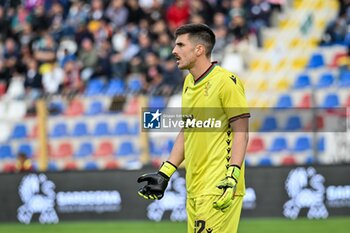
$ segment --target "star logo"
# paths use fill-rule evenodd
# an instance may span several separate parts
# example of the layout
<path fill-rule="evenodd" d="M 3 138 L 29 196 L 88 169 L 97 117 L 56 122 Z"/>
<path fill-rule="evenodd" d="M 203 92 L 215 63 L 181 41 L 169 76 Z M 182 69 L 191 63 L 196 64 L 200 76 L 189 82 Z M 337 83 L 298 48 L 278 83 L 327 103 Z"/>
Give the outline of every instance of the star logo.
<path fill-rule="evenodd" d="M 162 113 L 161 113 L 158 108 L 157 111 L 150 111 L 144 112 L 143 116 L 143 128 L 146 129 L 160 129 L 161 127 L 161 117 Z"/>
<path fill-rule="evenodd" d="M 158 110 L 154 113 L 152 113 L 150 114 L 154 117 L 151 119 L 151 123 L 152 122 L 155 120 L 159 121 L 159 117 L 161 116 L 161 112 L 160 114 L 159 109 L 156 109 Z"/>

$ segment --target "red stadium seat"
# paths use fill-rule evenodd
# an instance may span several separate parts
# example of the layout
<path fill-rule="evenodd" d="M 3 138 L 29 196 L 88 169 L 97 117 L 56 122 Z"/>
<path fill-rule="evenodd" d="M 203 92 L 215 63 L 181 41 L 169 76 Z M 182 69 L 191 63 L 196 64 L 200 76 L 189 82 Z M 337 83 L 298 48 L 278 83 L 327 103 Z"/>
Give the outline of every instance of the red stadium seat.
<path fill-rule="evenodd" d="M 106 163 L 104 168 L 109 170 L 118 169 L 120 166 L 118 162 L 114 160 L 110 160 L 112 161 L 109 161 Z"/>
<path fill-rule="evenodd" d="M 249 153 L 255 153 L 263 151 L 265 148 L 264 142 L 262 138 L 258 137 L 254 137 L 256 138 L 251 139 L 247 149 L 248 154 Z"/>
<path fill-rule="evenodd" d="M 53 157 L 58 158 L 65 158 L 73 156 L 73 147 L 71 143 L 69 142 L 62 142 L 62 143 L 58 145 L 58 147 L 56 151 L 54 151 Z"/>
<path fill-rule="evenodd" d="M 84 111 L 84 106 L 81 100 L 79 99 L 74 99 L 70 104 L 66 110 L 64 114 L 68 116 L 75 116 L 82 115 Z"/>
<path fill-rule="evenodd" d="M 282 161 L 282 165 L 287 166 L 295 165 L 296 163 L 296 161 L 294 157 L 292 156 L 287 156 L 283 158 Z"/>
<path fill-rule="evenodd" d="M 112 156 L 114 151 L 114 147 L 112 143 L 113 142 L 107 141 L 102 141 L 98 146 L 98 147 L 94 154 L 97 157 L 101 157 Z"/>
<path fill-rule="evenodd" d="M 4 164 L 3 168 L 3 172 L 8 173 L 12 173 L 16 171 L 16 165 L 13 163 L 7 163 L 5 164 Z"/>
<path fill-rule="evenodd" d="M 6 87 L 5 83 L 0 82 L 0 96 L 4 95 L 6 91 Z"/>
<path fill-rule="evenodd" d="M 64 170 L 68 171 L 71 170 L 78 170 L 78 168 L 77 164 L 73 161 L 71 161 L 67 162 L 64 166 Z"/>

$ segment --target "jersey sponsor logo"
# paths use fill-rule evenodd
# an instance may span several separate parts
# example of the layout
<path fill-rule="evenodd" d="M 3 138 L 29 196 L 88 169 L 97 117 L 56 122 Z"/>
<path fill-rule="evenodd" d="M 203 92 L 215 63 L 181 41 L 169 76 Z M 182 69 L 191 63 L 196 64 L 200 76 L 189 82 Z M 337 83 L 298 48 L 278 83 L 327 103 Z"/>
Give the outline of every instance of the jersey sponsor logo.
<path fill-rule="evenodd" d="M 209 94 L 209 90 L 211 87 L 212 86 L 209 81 L 205 84 L 204 92 L 204 96 L 208 96 Z"/>

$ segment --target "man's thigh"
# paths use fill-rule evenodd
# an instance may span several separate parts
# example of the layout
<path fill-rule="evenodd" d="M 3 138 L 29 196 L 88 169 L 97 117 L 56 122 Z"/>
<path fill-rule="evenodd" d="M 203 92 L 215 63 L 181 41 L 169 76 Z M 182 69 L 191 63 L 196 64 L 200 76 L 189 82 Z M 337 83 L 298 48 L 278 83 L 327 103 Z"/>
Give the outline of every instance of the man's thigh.
<path fill-rule="evenodd" d="M 217 210 L 213 208 L 213 202 L 218 199 L 218 196 L 204 196 L 196 198 L 188 198 L 187 201 L 188 228 L 187 232 L 190 233 L 236 233 L 238 228 L 242 206 L 243 200 L 243 196 L 237 196 L 235 197 L 232 205 L 224 212 Z"/>

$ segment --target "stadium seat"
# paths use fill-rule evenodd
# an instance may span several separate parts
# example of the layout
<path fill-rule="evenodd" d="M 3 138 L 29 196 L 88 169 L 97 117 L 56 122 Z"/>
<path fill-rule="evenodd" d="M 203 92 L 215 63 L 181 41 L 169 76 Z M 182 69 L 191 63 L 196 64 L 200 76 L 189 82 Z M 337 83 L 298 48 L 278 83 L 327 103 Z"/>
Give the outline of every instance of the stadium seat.
<path fill-rule="evenodd" d="M 73 156 L 73 147 L 71 143 L 69 142 L 63 142 L 59 144 L 56 150 L 57 151 L 54 151 L 53 157 L 58 158 L 67 158 Z"/>
<path fill-rule="evenodd" d="M 6 163 L 5 165 L 4 163 L 3 170 L 5 173 L 12 173 L 16 172 L 16 164 L 14 163 Z"/>
<path fill-rule="evenodd" d="M 271 116 L 267 116 L 263 121 L 260 131 L 263 132 L 270 132 L 276 130 L 278 128 L 277 123 L 277 119 L 275 117 Z"/>
<path fill-rule="evenodd" d="M 311 141 L 309 137 L 305 136 L 301 136 L 297 138 L 294 145 L 293 150 L 295 152 L 302 152 L 312 149 L 311 145 Z"/>
<path fill-rule="evenodd" d="M 315 54 L 312 54 L 307 67 L 310 68 L 317 68 L 321 67 L 325 65 L 324 59 L 322 55 L 323 54 L 317 53 L 313 53 Z"/>
<path fill-rule="evenodd" d="M 53 171 L 58 171 L 59 170 L 58 167 L 57 163 L 53 162 L 55 161 L 51 161 L 48 163 L 47 170 L 52 172 Z"/>
<path fill-rule="evenodd" d="M 109 82 L 104 93 L 106 96 L 110 96 L 123 95 L 124 93 L 125 88 L 125 84 L 124 84 L 123 80 L 119 79 L 114 79 Z"/>
<path fill-rule="evenodd" d="M 255 153 L 263 151 L 265 148 L 264 142 L 262 138 L 260 137 L 255 137 L 250 140 L 249 141 L 248 147 L 247 148 L 247 152 L 250 153 Z"/>
<path fill-rule="evenodd" d="M 322 137 L 318 139 L 318 152 L 324 152 L 325 150 L 325 137 Z"/>
<path fill-rule="evenodd" d="M 289 108 L 293 107 L 293 102 L 291 96 L 287 94 L 282 94 L 284 95 L 279 96 L 279 98 L 276 104 L 275 108 Z"/>
<path fill-rule="evenodd" d="M 150 97 L 149 101 L 148 106 L 150 109 L 157 109 L 161 110 L 165 108 L 166 106 L 166 102 L 164 97 L 160 96 L 152 96 L 154 97 Z"/>
<path fill-rule="evenodd" d="M 80 158 L 87 157 L 92 155 L 94 150 L 93 147 L 92 143 L 90 142 L 83 142 L 79 147 L 75 154 L 75 157 Z"/>
<path fill-rule="evenodd" d="M 288 166 L 295 165 L 296 163 L 296 159 L 292 156 L 287 156 L 283 158 L 282 159 L 281 164 L 284 166 Z"/>
<path fill-rule="evenodd" d="M 128 82 L 128 89 L 131 94 L 139 93 L 142 89 L 143 85 L 141 79 L 137 78 L 131 78 Z"/>
<path fill-rule="evenodd" d="M 93 161 L 90 161 L 86 163 L 84 167 L 85 170 L 91 170 L 89 171 L 94 170 L 98 170 L 99 168 L 97 163 Z"/>
<path fill-rule="evenodd" d="M 65 107 L 62 101 L 53 101 L 49 103 L 49 107 L 48 105 L 50 115 L 59 115 L 63 114 L 64 110 L 65 112 Z"/>
<path fill-rule="evenodd" d="M 302 129 L 302 121 L 300 117 L 298 116 L 290 116 L 287 120 L 287 122 L 285 128 L 286 131 L 294 131 Z"/>
<path fill-rule="evenodd" d="M 301 99 L 301 100 L 297 106 L 297 107 L 302 108 L 311 108 L 312 106 L 312 99 L 310 94 L 307 93 L 303 95 Z"/>
<path fill-rule="evenodd" d="M 173 139 L 170 139 L 166 142 L 165 147 L 166 145 L 165 150 L 165 152 L 168 154 L 170 154 L 174 146 L 175 142 Z"/>
<path fill-rule="evenodd" d="M 92 134 L 93 134 L 93 136 L 101 137 L 102 136 L 106 136 L 110 135 L 110 132 L 108 124 L 105 122 L 98 122 L 95 126 L 95 127 Z"/>
<path fill-rule="evenodd" d="M 105 164 L 104 169 L 111 170 L 118 169 L 120 166 L 118 162 L 114 160 L 110 160 L 112 161 L 109 161 Z"/>
<path fill-rule="evenodd" d="M 302 74 L 298 76 L 297 77 L 293 85 L 293 88 L 296 89 L 302 89 L 306 88 L 311 87 L 311 83 L 309 75 L 305 74 Z"/>
<path fill-rule="evenodd" d="M 50 134 L 50 137 L 56 138 L 60 138 L 68 136 L 68 131 L 66 123 L 62 122 L 55 124 Z"/>
<path fill-rule="evenodd" d="M 85 93 L 86 96 L 90 97 L 103 94 L 103 90 L 104 84 L 103 80 L 99 79 L 94 79 L 89 81 L 86 88 Z"/>
<path fill-rule="evenodd" d="M 22 139 L 27 137 L 27 129 L 26 125 L 22 124 L 17 124 L 13 129 L 12 133 L 10 137 L 12 139 Z"/>
<path fill-rule="evenodd" d="M 13 151 L 10 145 L 0 145 L 0 159 L 13 158 L 15 158 L 15 154 L 14 156 Z"/>
<path fill-rule="evenodd" d="M 130 134 L 129 129 L 129 127 L 128 122 L 121 120 L 116 123 L 115 128 L 113 132 L 114 135 L 119 136 L 126 135 Z"/>
<path fill-rule="evenodd" d="M 270 147 L 268 150 L 268 151 L 273 152 L 280 152 L 284 150 L 288 149 L 287 143 L 287 139 L 285 137 L 279 136 L 275 138 L 274 139 Z"/>
<path fill-rule="evenodd" d="M 330 93 L 328 94 L 324 97 L 323 103 L 322 101 L 321 106 L 323 108 L 335 108 L 339 106 L 340 105 L 340 101 L 338 95 L 334 93 Z"/>
<path fill-rule="evenodd" d="M 72 132 L 72 136 L 74 137 L 78 137 L 87 136 L 89 135 L 87 126 L 85 122 L 78 122 L 74 127 Z"/>
<path fill-rule="evenodd" d="M 334 82 L 334 77 L 332 73 L 328 72 L 321 74 L 320 78 L 319 79 L 317 84 L 316 85 L 317 88 L 327 88 L 331 86 Z"/>
<path fill-rule="evenodd" d="M 311 165 L 315 164 L 315 160 L 316 160 L 314 156 L 310 155 L 308 155 L 304 163 L 306 164 L 304 165 Z"/>
<path fill-rule="evenodd" d="M 350 94 L 349 94 L 346 99 L 345 102 L 345 106 L 344 107 L 350 108 Z"/>
<path fill-rule="evenodd" d="M 79 99 L 75 98 L 75 100 L 74 98 L 66 109 L 64 113 L 67 116 L 78 116 L 83 114 L 84 110 L 84 106 L 83 102 Z"/>
<path fill-rule="evenodd" d="M 22 144 L 19 146 L 17 154 L 21 152 L 22 153 L 26 154 L 28 157 L 32 157 L 33 155 L 33 151 L 34 151 L 31 144 L 25 143 L 27 144 Z"/>
<path fill-rule="evenodd" d="M 104 111 L 103 105 L 101 101 L 95 101 L 91 102 L 86 112 L 84 113 L 89 116 L 93 116 L 103 113 Z"/>
<path fill-rule="evenodd" d="M 149 141 L 149 145 L 150 155 L 153 157 L 158 157 L 162 155 L 162 151 L 156 144 L 153 140 L 151 140 Z"/>
<path fill-rule="evenodd" d="M 78 170 L 78 166 L 75 161 L 67 161 L 69 162 L 65 162 L 67 163 L 65 164 L 63 169 L 66 171 Z"/>
<path fill-rule="evenodd" d="M 134 148 L 134 144 L 132 142 L 126 141 L 124 142 L 122 142 L 119 146 L 117 150 L 117 151 L 116 155 L 119 156 L 127 156 L 134 155 L 136 153 Z"/>
<path fill-rule="evenodd" d="M 338 86 L 341 88 L 349 88 L 350 86 L 350 71 L 345 72 L 341 73 L 339 77 Z"/>
<path fill-rule="evenodd" d="M 258 165 L 264 167 L 268 167 L 273 165 L 271 158 L 267 156 L 264 157 L 259 160 L 259 161 Z"/>
<path fill-rule="evenodd" d="M 114 151 L 114 147 L 111 141 L 102 141 L 98 146 L 94 154 L 94 156 L 99 157 L 105 157 L 112 156 Z"/>

